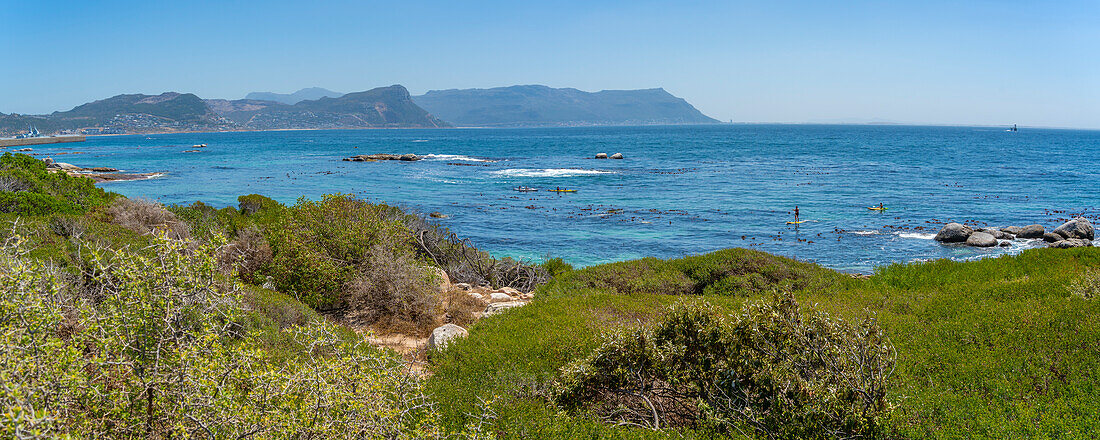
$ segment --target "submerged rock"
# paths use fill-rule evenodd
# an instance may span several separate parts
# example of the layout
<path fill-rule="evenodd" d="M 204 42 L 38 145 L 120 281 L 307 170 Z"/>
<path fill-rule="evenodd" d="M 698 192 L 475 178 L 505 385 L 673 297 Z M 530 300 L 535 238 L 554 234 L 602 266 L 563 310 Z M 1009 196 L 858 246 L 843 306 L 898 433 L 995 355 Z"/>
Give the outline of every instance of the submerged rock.
<path fill-rule="evenodd" d="M 1045 233 L 1045 229 L 1043 226 L 1036 224 L 1020 227 L 1020 231 L 1015 234 L 1018 238 L 1036 239 L 1039 238 L 1043 238 Z"/>
<path fill-rule="evenodd" d="M 969 227 L 958 223 L 947 223 L 937 234 L 934 239 L 941 242 L 948 243 L 955 243 L 966 242 L 969 237 L 973 234 L 973 230 Z"/>
<path fill-rule="evenodd" d="M 433 330 L 427 342 L 427 349 L 429 352 L 443 349 L 451 341 L 457 338 L 468 336 L 468 331 L 460 326 L 453 324 L 446 324 Z"/>
<path fill-rule="evenodd" d="M 1065 223 L 1054 230 L 1053 233 L 1068 239 L 1074 238 L 1079 239 L 1094 240 L 1094 228 L 1090 221 L 1082 217 L 1078 217 Z"/>
<path fill-rule="evenodd" d="M 966 243 L 967 245 L 977 247 L 991 247 L 997 245 L 997 239 L 991 234 L 984 232 L 975 232 L 967 238 Z"/>
<path fill-rule="evenodd" d="M 1082 247 L 1091 247 L 1093 243 L 1089 240 L 1085 239 L 1073 238 L 1063 240 L 1049 244 L 1049 247 L 1054 248 L 1062 249 Z"/>

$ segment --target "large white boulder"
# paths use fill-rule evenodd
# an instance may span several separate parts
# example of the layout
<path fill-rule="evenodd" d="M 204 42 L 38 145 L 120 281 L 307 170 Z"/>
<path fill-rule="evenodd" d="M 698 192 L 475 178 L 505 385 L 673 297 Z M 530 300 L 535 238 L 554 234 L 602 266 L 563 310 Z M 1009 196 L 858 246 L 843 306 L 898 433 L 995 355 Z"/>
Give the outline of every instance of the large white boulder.
<path fill-rule="evenodd" d="M 468 336 L 468 331 L 462 327 L 454 324 L 446 324 L 433 330 L 427 342 L 427 350 L 430 352 L 443 349 L 450 341 L 456 338 Z"/>

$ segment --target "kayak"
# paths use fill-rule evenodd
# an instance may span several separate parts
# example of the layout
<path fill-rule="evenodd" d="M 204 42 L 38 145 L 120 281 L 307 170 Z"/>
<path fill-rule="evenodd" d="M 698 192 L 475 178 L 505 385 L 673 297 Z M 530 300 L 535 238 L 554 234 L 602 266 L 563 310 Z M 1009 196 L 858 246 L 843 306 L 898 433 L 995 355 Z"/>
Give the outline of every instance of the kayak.
<path fill-rule="evenodd" d="M 545 191 L 554 192 L 564 192 L 568 193 L 577 192 L 577 190 L 573 189 L 550 189 L 552 190 L 547 190 Z"/>
<path fill-rule="evenodd" d="M 883 211 L 888 209 L 890 208 L 884 207 L 869 207 L 866 209 L 870 210 L 879 211 Z"/>
<path fill-rule="evenodd" d="M 795 222 L 789 221 L 785 223 L 789 225 L 792 224 L 799 224 L 807 222 L 809 220 L 803 220 L 801 221 L 793 221 Z"/>
<path fill-rule="evenodd" d="M 537 188 L 523 187 L 518 187 L 513 189 L 516 191 L 523 192 L 535 192 L 539 190 Z"/>

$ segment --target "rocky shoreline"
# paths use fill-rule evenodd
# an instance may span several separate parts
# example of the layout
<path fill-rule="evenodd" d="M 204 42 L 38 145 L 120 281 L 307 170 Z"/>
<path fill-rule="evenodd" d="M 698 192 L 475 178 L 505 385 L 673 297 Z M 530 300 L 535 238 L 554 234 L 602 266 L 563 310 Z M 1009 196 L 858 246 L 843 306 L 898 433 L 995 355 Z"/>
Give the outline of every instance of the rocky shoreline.
<path fill-rule="evenodd" d="M 1048 233 L 1042 225 L 1035 224 L 1021 227 L 1014 226 L 1000 227 L 992 227 L 975 229 L 959 223 L 948 223 L 941 229 L 934 238 L 938 242 L 946 244 L 961 244 L 974 247 L 984 247 L 1009 246 L 1012 240 L 1029 239 L 1042 239 L 1052 248 L 1062 248 L 1091 247 L 1095 238 L 1095 229 L 1089 220 L 1083 217 L 1077 217 L 1057 227 Z"/>
<path fill-rule="evenodd" d="M 144 180 L 163 175 L 163 173 L 121 173 L 118 169 L 107 167 L 95 167 L 85 168 L 76 166 L 68 163 L 55 162 L 52 158 L 48 157 L 42 160 L 46 165 L 47 169 L 53 171 L 61 171 L 71 176 L 87 177 L 92 179 L 96 183 L 126 181 Z"/>

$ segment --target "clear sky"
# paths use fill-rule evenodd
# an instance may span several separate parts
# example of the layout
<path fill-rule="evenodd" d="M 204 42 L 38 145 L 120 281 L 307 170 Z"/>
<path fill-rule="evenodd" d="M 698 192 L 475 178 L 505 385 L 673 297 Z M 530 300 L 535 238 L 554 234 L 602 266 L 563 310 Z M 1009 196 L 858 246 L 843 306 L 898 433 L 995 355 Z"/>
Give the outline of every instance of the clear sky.
<path fill-rule="evenodd" d="M 250 91 L 290 92 L 312 85 L 347 92 L 394 84 L 406 85 L 414 95 L 433 89 L 539 84 L 589 90 L 663 87 L 716 119 L 744 122 L 836 122 L 882 120 L 912 123 L 979 124 L 1100 128 L 1100 1 L 713 1 L 558 1 L 554 2 L 394 1 L 96 1 L 0 0 L 0 112 L 45 113 L 121 93 L 191 92 L 205 98 L 240 98 Z"/>

